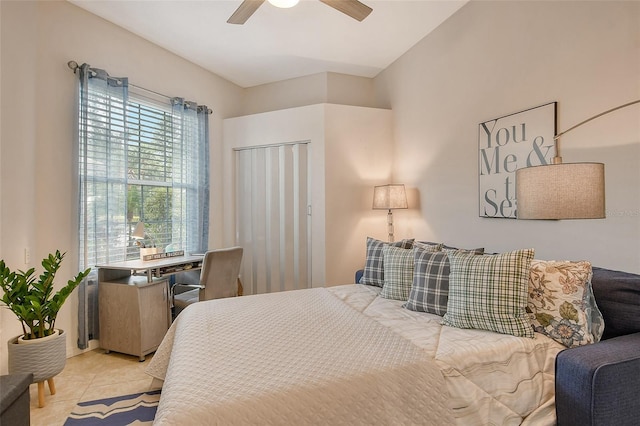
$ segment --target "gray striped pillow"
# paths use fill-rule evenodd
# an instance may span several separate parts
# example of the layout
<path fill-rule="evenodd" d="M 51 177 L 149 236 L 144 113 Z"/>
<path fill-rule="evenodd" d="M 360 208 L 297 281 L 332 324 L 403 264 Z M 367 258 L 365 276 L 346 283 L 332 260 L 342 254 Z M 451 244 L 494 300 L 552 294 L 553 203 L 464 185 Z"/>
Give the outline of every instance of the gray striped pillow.
<path fill-rule="evenodd" d="M 450 266 L 446 252 L 432 252 L 416 247 L 414 250 L 414 267 L 413 280 L 408 300 L 402 307 L 410 310 L 430 313 L 442 316 L 446 313 L 448 299 Z"/>
<path fill-rule="evenodd" d="M 417 242 L 414 243 L 415 254 L 414 271 L 413 280 L 409 297 L 407 302 L 402 306 L 410 310 L 430 313 L 442 316 L 446 313 L 448 301 L 449 285 L 450 265 L 447 254 L 453 252 L 476 254 L 483 254 L 484 249 L 475 249 L 471 250 L 461 249 L 452 249 L 442 248 L 442 252 L 435 252 L 432 250 L 424 250 L 422 246 Z"/>
<path fill-rule="evenodd" d="M 529 269 L 534 255 L 534 249 L 525 249 L 494 255 L 479 256 L 452 252 L 448 254 L 450 263 L 449 296 L 446 313 L 443 318 L 443 324 L 454 327 L 490 330 L 500 333 L 533 338 L 534 334 L 527 313 Z"/>

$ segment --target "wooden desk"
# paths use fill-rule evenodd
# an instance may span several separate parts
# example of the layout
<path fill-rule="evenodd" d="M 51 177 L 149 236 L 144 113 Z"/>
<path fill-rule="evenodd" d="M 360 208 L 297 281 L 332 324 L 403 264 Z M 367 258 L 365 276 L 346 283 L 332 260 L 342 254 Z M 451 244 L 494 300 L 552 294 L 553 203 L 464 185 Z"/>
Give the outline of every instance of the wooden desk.
<path fill-rule="evenodd" d="M 138 356 L 140 361 L 144 361 L 146 355 L 156 350 L 171 324 L 170 293 L 168 279 L 172 275 L 187 271 L 201 270 L 203 256 L 181 256 L 149 261 L 133 260 L 102 265 L 98 265 L 99 287 L 99 300 L 100 346 L 108 352 L 112 350 L 118 352 Z"/>
<path fill-rule="evenodd" d="M 202 266 L 203 255 L 192 255 L 188 256 L 180 256 L 150 261 L 134 260 L 97 265 L 99 276 L 99 281 L 108 281 L 133 276 L 147 275 L 147 282 L 152 282 L 153 278 L 162 278 L 186 271 L 200 270 Z"/>

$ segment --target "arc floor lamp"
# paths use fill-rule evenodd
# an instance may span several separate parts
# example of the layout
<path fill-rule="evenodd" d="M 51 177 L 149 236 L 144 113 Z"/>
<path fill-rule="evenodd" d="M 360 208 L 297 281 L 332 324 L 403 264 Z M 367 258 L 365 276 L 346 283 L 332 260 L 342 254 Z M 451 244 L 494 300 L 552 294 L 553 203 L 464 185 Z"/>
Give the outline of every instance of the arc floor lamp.
<path fill-rule="evenodd" d="M 563 163 L 560 154 L 558 141 L 561 136 L 582 125 L 604 115 L 629 106 L 640 103 L 640 99 L 605 111 L 579 123 L 572 127 L 554 136 L 556 154 L 552 164 L 524 168 L 516 170 L 516 181 L 517 219 L 596 219 L 605 217 L 605 195 L 604 164 L 587 162 L 581 163 Z"/>

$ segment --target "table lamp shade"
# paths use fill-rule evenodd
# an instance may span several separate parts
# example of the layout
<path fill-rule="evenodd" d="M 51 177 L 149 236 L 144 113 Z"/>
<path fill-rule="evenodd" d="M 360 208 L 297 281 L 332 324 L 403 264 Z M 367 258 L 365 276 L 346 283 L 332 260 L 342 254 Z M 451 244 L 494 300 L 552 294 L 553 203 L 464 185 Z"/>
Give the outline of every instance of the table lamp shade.
<path fill-rule="evenodd" d="M 142 222 L 138 222 L 132 234 L 132 238 L 137 239 L 145 239 L 145 230 L 144 223 Z"/>
<path fill-rule="evenodd" d="M 374 186 L 373 209 L 383 209 L 387 210 L 396 209 L 407 209 L 408 207 L 404 184 L 387 184 L 389 185 Z"/>
<path fill-rule="evenodd" d="M 605 217 L 605 202 L 604 163 L 561 163 L 548 165 L 524 168 L 516 171 L 517 219 L 596 219 Z"/>

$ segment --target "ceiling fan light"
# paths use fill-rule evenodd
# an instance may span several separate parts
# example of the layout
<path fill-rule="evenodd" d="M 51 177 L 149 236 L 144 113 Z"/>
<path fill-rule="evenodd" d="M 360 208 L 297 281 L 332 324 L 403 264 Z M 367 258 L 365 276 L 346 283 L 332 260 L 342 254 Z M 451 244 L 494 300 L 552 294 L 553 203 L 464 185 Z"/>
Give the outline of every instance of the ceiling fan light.
<path fill-rule="evenodd" d="M 277 7 L 282 8 L 290 8 L 296 5 L 299 1 L 300 0 L 268 0 L 268 2 Z"/>

